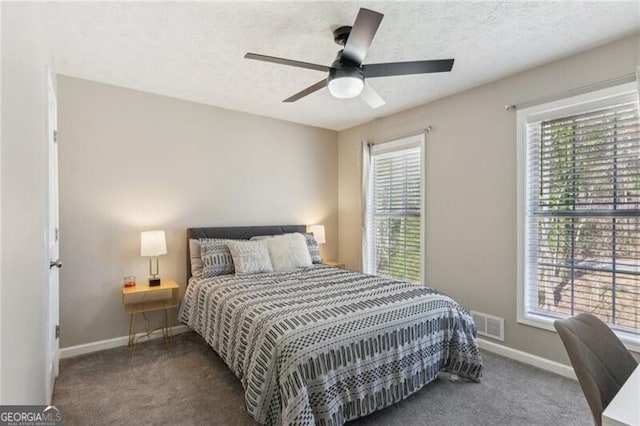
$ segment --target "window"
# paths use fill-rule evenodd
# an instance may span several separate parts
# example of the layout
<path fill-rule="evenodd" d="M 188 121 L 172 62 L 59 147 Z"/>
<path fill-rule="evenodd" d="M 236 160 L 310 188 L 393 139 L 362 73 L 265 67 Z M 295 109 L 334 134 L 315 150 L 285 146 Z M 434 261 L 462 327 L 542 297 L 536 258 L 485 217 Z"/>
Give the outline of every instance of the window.
<path fill-rule="evenodd" d="M 422 155 L 423 135 L 386 143 L 367 146 L 369 164 L 365 189 L 366 195 L 365 272 L 418 283 L 421 279 L 422 251 L 422 204 L 423 178 Z"/>
<path fill-rule="evenodd" d="M 554 319 L 585 312 L 594 314 L 607 323 L 627 342 L 640 342 L 640 123 L 637 92 L 631 85 L 626 85 L 518 111 L 519 143 L 519 295 L 518 318 L 520 322 L 549 327 Z"/>

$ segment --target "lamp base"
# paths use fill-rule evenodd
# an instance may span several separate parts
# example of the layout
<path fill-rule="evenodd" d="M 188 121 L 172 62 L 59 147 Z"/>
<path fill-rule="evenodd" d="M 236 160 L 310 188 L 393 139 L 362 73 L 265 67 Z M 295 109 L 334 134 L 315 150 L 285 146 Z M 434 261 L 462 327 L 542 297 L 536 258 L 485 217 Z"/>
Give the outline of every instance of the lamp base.
<path fill-rule="evenodd" d="M 161 279 L 158 277 L 150 277 L 148 281 L 150 287 L 159 286 L 160 286 L 161 282 Z"/>

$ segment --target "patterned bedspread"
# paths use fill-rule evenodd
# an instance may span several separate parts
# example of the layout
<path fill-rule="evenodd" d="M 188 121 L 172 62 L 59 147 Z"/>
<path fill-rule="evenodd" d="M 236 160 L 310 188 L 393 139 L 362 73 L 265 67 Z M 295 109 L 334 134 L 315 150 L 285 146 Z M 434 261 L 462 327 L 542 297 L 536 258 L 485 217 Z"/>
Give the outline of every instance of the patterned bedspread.
<path fill-rule="evenodd" d="M 221 357 L 241 381 L 244 388 L 247 411 L 257 422 L 268 425 L 343 425 L 346 421 L 368 414 L 405 398 L 436 378 L 441 370 L 474 380 L 481 378 L 482 366 L 481 356 L 477 343 L 475 325 L 467 312 L 450 298 L 431 289 L 403 282 L 322 266 L 315 266 L 295 271 L 242 276 L 230 275 L 204 279 L 191 279 L 180 310 L 179 319 L 200 334 Z"/>

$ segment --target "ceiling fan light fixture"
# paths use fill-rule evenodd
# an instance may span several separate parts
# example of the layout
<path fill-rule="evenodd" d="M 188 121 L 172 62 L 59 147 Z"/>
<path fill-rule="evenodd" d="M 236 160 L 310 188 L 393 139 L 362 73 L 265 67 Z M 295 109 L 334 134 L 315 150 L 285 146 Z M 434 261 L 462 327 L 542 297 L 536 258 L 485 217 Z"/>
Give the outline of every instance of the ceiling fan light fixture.
<path fill-rule="evenodd" d="M 328 88 L 331 95 L 337 98 L 344 99 L 357 97 L 362 93 L 364 86 L 364 81 L 362 77 L 354 76 L 340 77 L 329 80 L 328 84 Z"/>
<path fill-rule="evenodd" d="M 358 68 L 350 67 L 343 67 L 337 60 L 332 66 L 327 79 L 328 89 L 332 96 L 341 99 L 353 98 L 358 96 L 362 93 L 364 86 L 364 75 Z"/>
<path fill-rule="evenodd" d="M 445 59 L 399 62 L 364 64 L 364 59 L 383 18 L 384 14 L 361 7 L 352 26 L 341 26 L 333 31 L 334 39 L 338 45 L 343 46 L 338 52 L 330 67 L 311 63 L 253 53 L 246 53 L 244 58 L 324 72 L 329 72 L 327 77 L 283 100 L 286 103 L 295 102 L 326 87 L 333 97 L 343 99 L 354 98 L 361 95 L 363 100 L 372 108 L 377 108 L 385 104 L 384 100 L 365 82 L 365 78 L 387 77 L 404 75 L 449 72 L 453 68 L 454 59 Z"/>

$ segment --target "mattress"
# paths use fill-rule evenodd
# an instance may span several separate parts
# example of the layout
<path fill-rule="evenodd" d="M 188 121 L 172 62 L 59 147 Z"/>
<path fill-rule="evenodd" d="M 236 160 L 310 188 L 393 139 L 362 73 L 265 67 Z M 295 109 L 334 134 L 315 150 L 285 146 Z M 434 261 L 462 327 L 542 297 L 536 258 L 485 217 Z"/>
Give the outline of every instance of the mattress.
<path fill-rule="evenodd" d="M 246 409 L 255 420 L 264 425 L 339 425 L 397 402 L 417 391 L 443 371 L 478 381 L 482 373 L 482 362 L 474 324 L 468 312 L 449 297 L 429 288 L 395 280 L 320 265 L 289 272 L 268 273 L 244 276 L 226 275 L 213 278 L 191 278 L 179 312 L 179 320 L 200 334 L 219 355 L 240 380 L 245 391 Z"/>

